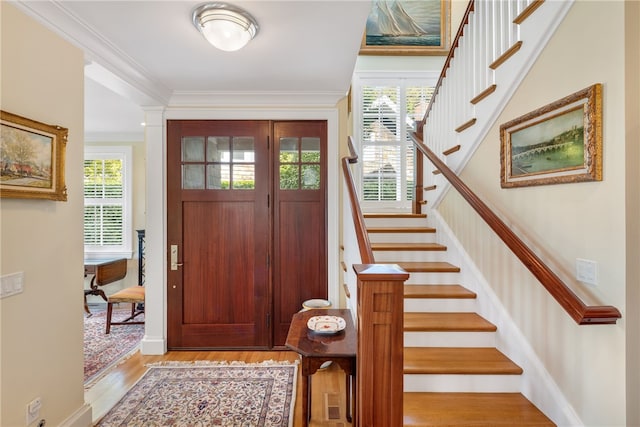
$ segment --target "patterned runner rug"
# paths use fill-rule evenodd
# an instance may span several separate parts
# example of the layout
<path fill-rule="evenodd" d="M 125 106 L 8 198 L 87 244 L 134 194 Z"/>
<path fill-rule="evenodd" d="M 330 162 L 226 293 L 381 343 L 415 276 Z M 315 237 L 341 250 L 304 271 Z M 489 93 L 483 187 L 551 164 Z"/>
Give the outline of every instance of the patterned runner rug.
<path fill-rule="evenodd" d="M 96 425 L 104 427 L 121 426 L 133 427 L 170 426 L 283 427 L 292 427 L 297 371 L 297 363 L 268 361 L 256 364 L 246 364 L 242 362 L 198 362 L 188 363 L 168 362 L 150 365 L 149 369 L 115 406 Z"/>
<path fill-rule="evenodd" d="M 104 376 L 110 368 L 116 365 L 122 360 L 137 350 L 144 333 L 144 325 L 120 325 L 112 327 L 109 335 L 105 334 L 106 320 L 106 308 L 98 309 L 91 307 L 92 315 L 84 318 L 84 384 L 86 389 Z M 115 321 L 124 319 L 130 315 L 130 303 L 119 307 L 114 307 L 112 319 Z M 144 320 L 144 315 L 140 315 L 136 319 Z"/>

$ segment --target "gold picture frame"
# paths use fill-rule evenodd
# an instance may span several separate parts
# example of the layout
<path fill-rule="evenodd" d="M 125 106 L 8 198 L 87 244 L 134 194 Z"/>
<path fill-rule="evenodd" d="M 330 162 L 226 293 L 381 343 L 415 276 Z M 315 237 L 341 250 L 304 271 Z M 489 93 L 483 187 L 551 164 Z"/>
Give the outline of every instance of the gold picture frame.
<path fill-rule="evenodd" d="M 501 125 L 500 129 L 501 145 L 501 186 L 505 188 L 602 180 L 602 84 L 595 84 L 564 98 Z"/>
<path fill-rule="evenodd" d="M 65 153 L 68 134 L 68 129 L 59 126 L 46 124 L 0 110 L 0 198 L 45 199 L 60 201 L 67 201 L 67 191 L 65 183 Z"/>
<path fill-rule="evenodd" d="M 373 0 L 372 8 L 367 20 L 365 32 L 361 44 L 360 55 L 396 55 L 415 56 L 438 55 L 444 56 L 448 55 L 450 44 L 451 0 Z"/>

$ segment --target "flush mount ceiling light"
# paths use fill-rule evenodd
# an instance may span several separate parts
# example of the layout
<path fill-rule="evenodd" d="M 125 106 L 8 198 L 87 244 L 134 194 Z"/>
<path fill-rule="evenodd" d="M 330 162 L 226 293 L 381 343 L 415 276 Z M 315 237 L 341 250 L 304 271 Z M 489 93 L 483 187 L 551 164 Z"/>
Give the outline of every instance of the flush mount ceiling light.
<path fill-rule="evenodd" d="M 196 27 L 213 46 L 225 51 L 235 51 L 245 46 L 248 42 L 254 38 L 258 31 L 258 25 L 254 18 L 248 13 L 242 9 L 225 3 L 206 3 L 197 7 L 193 12 L 192 17 L 193 23 Z"/>

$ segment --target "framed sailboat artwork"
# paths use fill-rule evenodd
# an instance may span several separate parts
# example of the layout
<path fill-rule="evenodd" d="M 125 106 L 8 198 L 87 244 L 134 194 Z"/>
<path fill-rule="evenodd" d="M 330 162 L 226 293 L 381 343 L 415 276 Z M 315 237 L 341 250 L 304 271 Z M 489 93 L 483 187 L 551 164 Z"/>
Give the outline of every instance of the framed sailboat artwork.
<path fill-rule="evenodd" d="M 368 17 L 360 51 L 360 55 L 405 55 L 409 56 L 434 55 L 447 55 L 450 47 L 450 18 L 451 0 L 373 0 L 371 12 Z"/>

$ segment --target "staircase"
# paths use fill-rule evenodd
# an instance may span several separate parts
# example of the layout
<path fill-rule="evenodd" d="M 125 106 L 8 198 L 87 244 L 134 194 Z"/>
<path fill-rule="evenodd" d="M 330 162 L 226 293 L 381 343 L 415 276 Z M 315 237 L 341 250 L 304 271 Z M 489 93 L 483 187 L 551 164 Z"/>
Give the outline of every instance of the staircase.
<path fill-rule="evenodd" d="M 447 247 L 436 243 L 436 229 L 425 226 L 426 214 L 365 214 L 365 221 L 376 263 L 397 264 L 411 274 L 404 288 L 404 426 L 551 426 L 556 425 L 521 394 L 520 377 L 523 370 L 495 347 L 497 327 L 475 312 L 477 295 L 458 283 L 460 268 L 448 262 Z"/>

